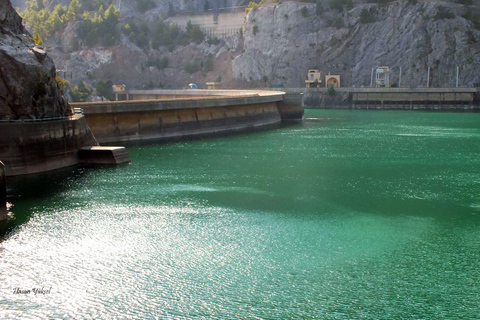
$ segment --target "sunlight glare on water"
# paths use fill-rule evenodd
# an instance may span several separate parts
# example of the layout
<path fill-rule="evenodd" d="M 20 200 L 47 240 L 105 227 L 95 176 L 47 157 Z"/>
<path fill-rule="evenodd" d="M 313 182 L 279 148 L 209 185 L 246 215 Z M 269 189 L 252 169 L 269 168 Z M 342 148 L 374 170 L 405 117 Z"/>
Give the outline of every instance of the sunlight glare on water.
<path fill-rule="evenodd" d="M 217 319 L 240 318 L 276 319 L 301 318 L 338 319 L 471 319 L 477 318 L 480 299 L 478 267 L 480 252 L 479 214 L 480 210 L 480 114 L 462 114 L 308 110 L 305 123 L 263 132 L 223 138 L 127 148 L 133 164 L 116 168 L 78 169 L 73 177 L 51 184 L 48 194 L 15 196 L 11 210 L 17 220 L 11 221 L 0 247 L 0 317 L 8 319 L 33 319 L 52 318 L 71 319 L 154 318 Z M 43 288 L 52 290 L 45 294 L 15 294 L 15 289 Z"/>

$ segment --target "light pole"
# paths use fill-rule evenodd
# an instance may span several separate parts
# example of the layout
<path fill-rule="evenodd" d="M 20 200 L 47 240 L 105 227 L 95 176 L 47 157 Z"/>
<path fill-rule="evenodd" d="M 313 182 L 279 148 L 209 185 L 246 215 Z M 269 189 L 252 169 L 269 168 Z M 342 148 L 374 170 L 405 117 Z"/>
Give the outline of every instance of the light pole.
<path fill-rule="evenodd" d="M 427 79 L 427 88 L 429 88 L 429 84 L 430 72 L 430 66 L 428 66 Z"/>
<path fill-rule="evenodd" d="M 373 79 L 374 67 L 372 67 L 371 76 L 371 82 L 370 87 L 373 87 Z"/>
<path fill-rule="evenodd" d="M 402 72 L 402 68 L 400 65 L 399 83 L 398 87 L 400 88 L 401 86 Z"/>
<path fill-rule="evenodd" d="M 456 88 L 458 88 L 459 82 L 458 84 L 459 80 L 459 66 L 457 66 L 456 79 Z"/>

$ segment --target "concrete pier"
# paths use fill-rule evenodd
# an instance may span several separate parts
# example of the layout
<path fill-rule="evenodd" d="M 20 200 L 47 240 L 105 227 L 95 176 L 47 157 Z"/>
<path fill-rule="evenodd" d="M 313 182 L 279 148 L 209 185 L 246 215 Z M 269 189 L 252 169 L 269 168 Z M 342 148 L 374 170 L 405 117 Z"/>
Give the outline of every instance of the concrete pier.
<path fill-rule="evenodd" d="M 92 146 L 87 147 L 82 147 L 79 151 L 79 159 L 81 163 L 88 164 L 107 164 L 116 165 L 124 163 L 129 163 L 130 159 L 126 150 L 125 147 L 118 147 Z"/>

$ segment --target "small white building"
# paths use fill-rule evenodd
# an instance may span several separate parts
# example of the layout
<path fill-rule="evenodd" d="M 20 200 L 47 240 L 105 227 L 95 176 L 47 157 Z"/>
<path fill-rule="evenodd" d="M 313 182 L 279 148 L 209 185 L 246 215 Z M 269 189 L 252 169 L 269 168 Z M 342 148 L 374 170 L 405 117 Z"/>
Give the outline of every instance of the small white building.
<path fill-rule="evenodd" d="M 390 71 L 388 66 L 380 66 L 376 68 L 375 75 L 375 86 L 378 87 L 390 87 L 389 78 Z"/>
<path fill-rule="evenodd" d="M 321 79 L 321 73 L 316 69 L 311 69 L 310 71 L 309 69 L 307 76 L 307 80 L 305 80 L 306 87 L 308 88 L 321 87 L 322 80 Z"/>
<path fill-rule="evenodd" d="M 115 95 L 115 99 L 116 101 L 123 100 L 128 100 L 128 94 L 126 91 L 126 85 L 123 84 L 119 85 L 114 85 L 116 84 L 112 85 L 113 92 Z"/>
<path fill-rule="evenodd" d="M 329 72 L 329 74 L 325 76 L 325 85 L 327 88 L 330 87 L 339 88 L 340 86 L 340 75 L 331 75 Z"/>

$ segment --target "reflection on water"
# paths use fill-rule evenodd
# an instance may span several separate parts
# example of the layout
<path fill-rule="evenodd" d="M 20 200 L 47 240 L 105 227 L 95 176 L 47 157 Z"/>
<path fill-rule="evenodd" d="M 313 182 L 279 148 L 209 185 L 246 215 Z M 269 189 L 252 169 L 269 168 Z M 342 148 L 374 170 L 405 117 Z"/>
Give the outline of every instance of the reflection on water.
<path fill-rule="evenodd" d="M 77 169 L 68 177 L 42 179 L 43 185 L 12 199 L 15 219 L 0 246 L 0 314 L 6 319 L 69 318 L 109 319 L 114 318 L 249 318 L 272 319 L 300 318 L 341 319 L 464 319 L 476 317 L 480 298 L 478 280 L 480 189 L 479 114 L 453 114 L 317 110 L 307 112 L 307 121 L 303 124 L 255 134 L 160 145 L 145 145 L 129 149 L 132 164 L 121 168 Z M 50 289 L 49 293 L 13 293 L 18 290 Z"/>

